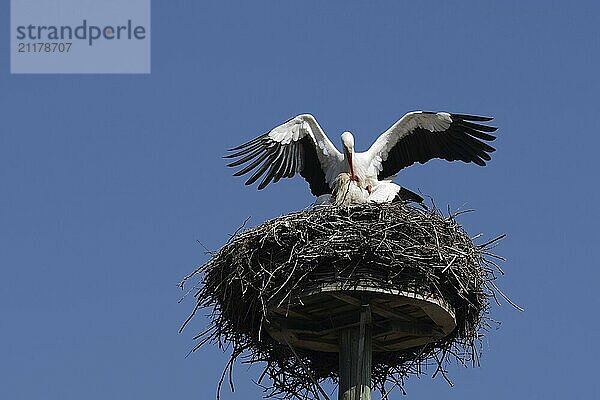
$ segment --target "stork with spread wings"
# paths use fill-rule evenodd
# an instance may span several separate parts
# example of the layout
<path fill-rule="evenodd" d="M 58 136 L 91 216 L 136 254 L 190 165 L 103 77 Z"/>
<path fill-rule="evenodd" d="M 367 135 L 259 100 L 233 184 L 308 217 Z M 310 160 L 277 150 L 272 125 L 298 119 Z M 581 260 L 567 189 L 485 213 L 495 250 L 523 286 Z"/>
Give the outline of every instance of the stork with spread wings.
<path fill-rule="evenodd" d="M 496 150 L 487 143 L 497 138 L 491 134 L 498 128 L 483 124 L 493 119 L 489 117 L 439 112 L 414 111 L 406 114 L 381 135 L 366 152 L 355 153 L 353 134 L 344 131 L 341 136 L 343 152 L 338 151 L 311 114 L 299 115 L 246 143 L 231 149 L 226 158 L 234 159 L 228 167 L 242 167 L 233 176 L 252 173 L 245 185 L 250 185 L 262 178 L 257 189 L 263 189 L 272 182 L 277 182 L 283 178 L 292 178 L 297 172 L 308 182 L 312 194 L 318 197 L 320 202 L 329 202 L 332 191 L 337 190 L 336 183 L 343 181 L 355 185 L 357 190 L 364 191 L 364 196 L 352 196 L 352 203 L 369 202 L 388 202 L 398 198 L 405 200 L 422 202 L 422 197 L 391 182 L 393 178 L 400 170 L 417 162 L 424 163 L 435 158 L 451 161 L 458 160 L 483 166 L 491 159 L 490 153 Z M 341 174 L 347 175 L 348 179 L 338 179 Z"/>

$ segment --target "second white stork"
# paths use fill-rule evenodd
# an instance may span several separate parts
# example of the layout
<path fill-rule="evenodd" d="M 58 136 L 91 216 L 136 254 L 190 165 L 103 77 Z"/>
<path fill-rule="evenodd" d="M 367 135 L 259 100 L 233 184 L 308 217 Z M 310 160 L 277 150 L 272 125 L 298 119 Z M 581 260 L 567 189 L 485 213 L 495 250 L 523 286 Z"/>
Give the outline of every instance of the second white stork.
<path fill-rule="evenodd" d="M 352 181 L 370 194 L 377 190 L 377 186 L 389 184 L 400 170 L 417 162 L 424 163 L 435 158 L 451 161 L 458 160 L 483 166 L 491 159 L 490 153 L 496 150 L 486 142 L 496 140 L 492 134 L 498 128 L 481 123 L 491 121 L 490 117 L 440 112 L 415 111 L 407 113 L 380 136 L 367 151 L 356 153 L 354 137 L 348 130 L 341 135 L 342 152 L 338 151 L 311 114 L 303 114 L 295 117 L 252 140 L 234 148 L 224 157 L 236 159 L 227 165 L 240 168 L 233 176 L 238 176 L 253 172 L 245 184 L 250 185 L 262 178 L 257 189 L 264 189 L 269 183 L 292 177 L 298 172 L 308 183 L 312 194 L 320 198 L 329 196 L 332 192 L 337 176 L 346 172 Z M 407 200 L 419 201 L 420 196 L 398 186 L 395 192 L 402 198 L 403 193 Z M 394 196 L 385 196 L 387 202 Z"/>

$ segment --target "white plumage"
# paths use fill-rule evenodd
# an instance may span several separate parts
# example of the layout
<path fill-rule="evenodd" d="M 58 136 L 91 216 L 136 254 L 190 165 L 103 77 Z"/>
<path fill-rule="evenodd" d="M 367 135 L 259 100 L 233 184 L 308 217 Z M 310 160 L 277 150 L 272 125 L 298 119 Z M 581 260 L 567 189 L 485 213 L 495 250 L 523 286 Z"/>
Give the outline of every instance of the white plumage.
<path fill-rule="evenodd" d="M 341 206 L 347 206 L 355 204 L 372 203 L 386 203 L 391 202 L 398 198 L 399 194 L 402 189 L 399 185 L 389 181 L 379 181 L 369 190 L 361 188 L 357 182 L 351 179 L 350 173 L 341 173 L 334 181 L 332 194 L 319 197 L 315 205 L 330 204 Z M 411 200 L 421 202 L 422 198 L 417 198 Z"/>

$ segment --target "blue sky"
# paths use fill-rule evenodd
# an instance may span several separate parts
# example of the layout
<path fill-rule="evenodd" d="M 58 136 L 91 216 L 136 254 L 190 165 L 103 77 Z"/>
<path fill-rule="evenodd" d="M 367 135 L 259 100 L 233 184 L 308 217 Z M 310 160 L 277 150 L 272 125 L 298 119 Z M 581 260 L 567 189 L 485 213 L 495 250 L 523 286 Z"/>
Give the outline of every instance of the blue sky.
<path fill-rule="evenodd" d="M 552 399 L 600 397 L 597 369 L 599 328 L 596 286 L 600 277 L 597 254 L 600 192 L 597 183 L 600 120 L 597 116 L 600 62 L 599 7 L 596 2 L 399 2 L 163 2 L 153 1 L 151 75 L 9 75 L 9 1 L 0 2 L 0 190 L 0 397 L 4 399 L 211 398 L 227 356 L 209 346 L 186 359 L 193 333 L 205 324 L 199 320 L 181 336 L 176 333 L 193 303 L 179 304 L 178 280 L 206 259 L 196 239 L 215 250 L 249 215 L 253 224 L 307 206 L 312 200 L 305 182 L 296 177 L 258 193 L 231 176 L 220 157 L 224 149 L 259 134 L 299 113 L 312 112 L 337 145 L 342 130 L 354 131 L 357 149 L 366 149 L 374 138 L 408 110 L 422 109 L 493 115 L 500 129 L 493 161 L 486 167 L 436 161 L 408 169 L 397 179 L 401 184 L 432 195 L 440 207 L 477 209 L 460 219 L 471 234 L 509 234 L 497 251 L 508 258 L 500 284 L 527 312 L 519 313 L 506 304 L 492 310 L 502 326 L 487 336 L 481 368 L 450 367 L 453 389 L 441 379 L 408 379 L 408 398 L 515 398 Z M 261 390 L 250 381 L 258 372 L 238 366 L 236 393 L 224 389 L 223 399 L 259 398 Z"/>

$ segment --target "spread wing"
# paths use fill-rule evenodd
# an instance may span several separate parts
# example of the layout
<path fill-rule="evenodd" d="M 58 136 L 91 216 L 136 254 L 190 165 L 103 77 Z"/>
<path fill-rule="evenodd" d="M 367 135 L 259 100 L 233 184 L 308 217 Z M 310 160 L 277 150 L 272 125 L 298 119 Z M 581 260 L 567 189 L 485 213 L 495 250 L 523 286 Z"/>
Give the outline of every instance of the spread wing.
<path fill-rule="evenodd" d="M 490 153 L 496 150 L 485 142 L 496 140 L 496 137 L 488 133 L 496 131 L 496 127 L 480 124 L 493 120 L 487 117 L 439 112 L 431 112 L 415 111 L 405 115 L 380 136 L 366 153 L 369 165 L 378 171 L 378 179 L 384 179 L 394 175 L 400 170 L 417 162 L 424 163 L 434 158 L 444 159 L 450 161 L 460 160 L 466 162 L 474 162 L 482 167 L 491 159 Z"/>
<path fill-rule="evenodd" d="M 249 186 L 262 177 L 262 180 L 258 186 L 259 190 L 265 188 L 269 183 L 278 181 L 283 178 L 291 178 L 298 172 L 309 184 L 312 194 L 316 196 L 331 193 L 330 185 L 338 174 L 340 170 L 343 156 L 327 137 L 313 116 L 309 114 L 303 114 L 295 117 L 264 134 L 248 142 L 229 150 L 231 153 L 224 157 L 237 159 L 227 165 L 231 167 L 241 167 L 233 176 L 240 176 L 252 172 L 245 184 Z"/>

